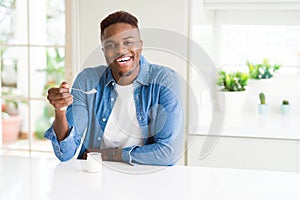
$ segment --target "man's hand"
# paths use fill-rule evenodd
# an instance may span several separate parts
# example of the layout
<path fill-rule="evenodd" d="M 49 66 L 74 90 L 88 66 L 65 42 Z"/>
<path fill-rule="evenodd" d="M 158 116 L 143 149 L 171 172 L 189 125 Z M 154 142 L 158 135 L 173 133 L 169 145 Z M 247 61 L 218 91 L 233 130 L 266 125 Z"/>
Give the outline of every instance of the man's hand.
<path fill-rule="evenodd" d="M 47 98 L 50 103 L 54 107 L 56 111 L 62 111 L 66 110 L 67 107 L 72 104 L 73 100 L 73 96 L 70 93 L 69 89 L 70 87 L 68 83 L 64 82 L 62 82 L 59 88 L 50 88 L 48 91 L 48 93 Z"/>
<path fill-rule="evenodd" d="M 85 151 L 82 157 L 82 159 L 87 159 L 87 153 L 92 152 L 100 152 L 102 157 L 102 160 L 107 161 L 119 161 L 119 162 L 123 161 L 122 156 L 122 149 L 116 148 L 110 148 L 106 149 L 89 149 Z"/>

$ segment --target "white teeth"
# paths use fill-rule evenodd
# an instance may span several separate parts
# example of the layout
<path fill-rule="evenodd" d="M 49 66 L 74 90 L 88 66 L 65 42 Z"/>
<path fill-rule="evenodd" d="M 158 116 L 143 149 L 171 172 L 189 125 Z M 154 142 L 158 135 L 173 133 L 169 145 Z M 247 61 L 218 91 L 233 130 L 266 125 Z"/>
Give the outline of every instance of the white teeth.
<path fill-rule="evenodd" d="M 130 60 L 130 57 L 123 57 L 119 59 L 117 59 L 117 62 L 126 62 Z"/>

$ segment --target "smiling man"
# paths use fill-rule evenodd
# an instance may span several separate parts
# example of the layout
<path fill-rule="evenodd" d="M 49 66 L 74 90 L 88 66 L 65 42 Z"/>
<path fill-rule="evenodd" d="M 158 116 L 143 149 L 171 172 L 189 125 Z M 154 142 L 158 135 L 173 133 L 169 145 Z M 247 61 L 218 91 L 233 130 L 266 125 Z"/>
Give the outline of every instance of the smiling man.
<path fill-rule="evenodd" d="M 63 82 L 59 88 L 49 88 L 47 99 L 55 107 L 55 119 L 52 126 L 45 133 L 45 137 L 51 140 L 55 154 L 62 162 L 73 158 L 79 148 L 78 159 L 86 159 L 88 152 L 102 152 L 102 160 L 117 161 L 132 163 L 155 165 L 173 165 L 180 158 L 183 135 L 183 113 L 179 79 L 175 71 L 163 66 L 148 63 L 141 54 L 143 43 L 140 36 L 137 18 L 127 12 L 118 11 L 106 17 L 101 23 L 101 44 L 108 66 L 102 66 L 87 68 L 78 74 L 72 87 L 86 91 L 96 88 L 97 94 L 85 94 L 77 90 L 70 91 L 68 83 Z"/>

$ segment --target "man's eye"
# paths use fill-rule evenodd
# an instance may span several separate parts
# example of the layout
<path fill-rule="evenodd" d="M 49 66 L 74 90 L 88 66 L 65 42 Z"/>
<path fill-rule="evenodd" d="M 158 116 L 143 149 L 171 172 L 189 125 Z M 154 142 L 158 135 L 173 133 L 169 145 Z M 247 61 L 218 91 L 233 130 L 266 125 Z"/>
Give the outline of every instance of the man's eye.
<path fill-rule="evenodd" d="M 107 49 L 111 49 L 115 47 L 116 46 L 112 43 L 108 43 L 107 45 L 106 43 L 104 47 Z"/>
<path fill-rule="evenodd" d="M 127 46 L 133 45 L 133 42 L 131 41 L 126 41 L 125 40 L 124 45 Z"/>

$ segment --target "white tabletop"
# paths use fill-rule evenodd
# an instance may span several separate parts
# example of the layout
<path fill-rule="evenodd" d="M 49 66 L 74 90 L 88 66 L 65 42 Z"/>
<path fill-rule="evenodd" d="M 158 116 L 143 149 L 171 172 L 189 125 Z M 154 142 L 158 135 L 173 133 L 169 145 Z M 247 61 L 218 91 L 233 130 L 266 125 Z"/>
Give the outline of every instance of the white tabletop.
<path fill-rule="evenodd" d="M 8 156 L 0 156 L 0 200 L 12 200 L 16 199 L 29 200 L 40 200 L 49 199 L 53 200 L 100 199 L 144 199 L 192 199 L 215 200 L 225 199 L 236 200 L 258 200 L 262 199 L 267 200 L 284 200 L 300 200 L 300 173 L 295 173 L 275 172 L 247 170 L 225 169 L 180 166 L 168 167 L 144 166 L 132 166 L 122 163 L 104 162 L 102 172 L 100 173 L 90 173 L 86 171 L 86 161 L 74 160 L 62 163 L 54 159 L 29 158 Z"/>

